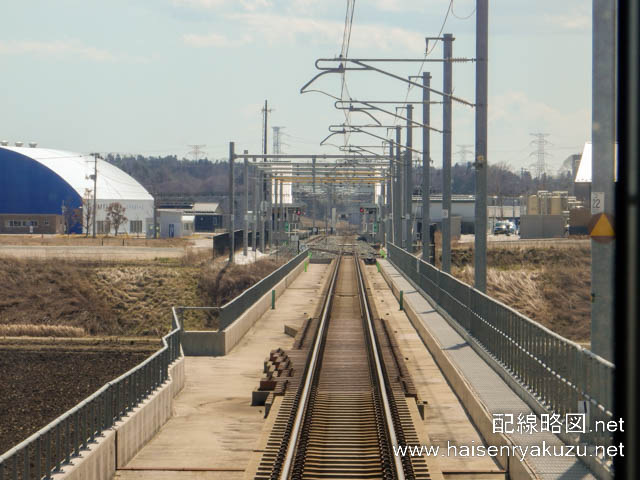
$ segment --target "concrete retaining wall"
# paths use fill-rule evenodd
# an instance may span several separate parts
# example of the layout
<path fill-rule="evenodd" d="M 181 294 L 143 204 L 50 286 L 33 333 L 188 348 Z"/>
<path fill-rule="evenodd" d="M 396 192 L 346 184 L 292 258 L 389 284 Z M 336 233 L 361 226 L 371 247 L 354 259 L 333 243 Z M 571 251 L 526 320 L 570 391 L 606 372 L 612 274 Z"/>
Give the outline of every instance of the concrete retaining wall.
<path fill-rule="evenodd" d="M 225 355 L 225 336 L 223 332 L 215 331 L 183 331 L 181 335 L 181 343 L 186 356 L 218 356 Z"/>
<path fill-rule="evenodd" d="M 246 333 L 271 306 L 271 290 L 260 298 L 237 319 L 222 331 L 186 331 L 182 333 L 181 341 L 186 356 L 224 356 L 230 352 Z M 274 287 L 276 294 L 276 307 L 277 300 L 285 290 L 297 277 L 304 269 L 304 260 Z"/>
<path fill-rule="evenodd" d="M 51 476 L 55 479 L 76 480 L 90 479 L 95 480 L 110 480 L 115 474 L 116 468 L 124 465 L 135 456 L 138 452 L 157 432 L 172 415 L 173 398 L 184 388 L 185 378 L 184 356 L 169 367 L 169 380 L 138 407 L 120 421 L 112 428 L 103 432 L 103 436 L 98 438 L 96 443 L 90 444 L 88 450 L 82 451 L 80 457 L 72 459 L 71 465 L 64 466 L 62 472 Z"/>

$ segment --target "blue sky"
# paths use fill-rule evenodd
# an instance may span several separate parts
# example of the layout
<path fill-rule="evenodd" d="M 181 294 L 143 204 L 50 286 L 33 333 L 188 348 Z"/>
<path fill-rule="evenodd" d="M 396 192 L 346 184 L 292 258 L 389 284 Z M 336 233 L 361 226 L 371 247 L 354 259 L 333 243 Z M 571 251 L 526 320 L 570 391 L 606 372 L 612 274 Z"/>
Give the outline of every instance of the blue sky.
<path fill-rule="evenodd" d="M 337 152 L 334 148 L 317 146 L 327 134 L 327 125 L 342 123 L 344 116 L 333 108 L 333 100 L 321 94 L 299 94 L 299 88 L 315 74 L 314 60 L 340 54 L 346 6 L 346 0 L 109 0 L 34 0 L 23 2 L 14 1 L 3 4 L 0 38 L 0 138 L 12 141 L 36 141 L 42 146 L 80 151 L 186 155 L 190 144 L 206 144 L 205 150 L 211 158 L 224 158 L 232 139 L 239 150 L 260 151 L 261 107 L 266 98 L 273 109 L 269 124 L 285 127 L 284 150 L 289 153 Z M 530 132 L 549 132 L 549 166 L 556 169 L 570 153 L 579 152 L 590 136 L 591 96 L 591 1 L 582 0 L 490 0 L 489 105 L 489 162 L 505 162 L 516 170 L 533 164 Z M 424 36 L 436 36 L 442 25 L 450 0 L 356 0 L 350 48 L 350 57 L 424 57 Z M 404 100 L 407 86 L 371 72 L 347 74 L 347 87 L 353 99 Z M 455 0 L 443 32 L 455 34 L 454 56 L 473 57 L 475 20 L 473 0 Z M 474 144 L 474 115 L 471 107 L 454 106 L 454 153 L 460 144 Z M 474 64 L 454 64 L 454 93 L 474 102 Z M 340 95 L 340 77 L 332 74 L 317 84 L 331 94 Z M 388 66 L 400 76 L 417 74 L 420 64 Z M 429 63 L 433 88 L 441 89 L 442 73 L 439 64 Z M 432 134 L 432 157 L 436 165 L 441 164 L 441 138 Z M 432 107 L 433 126 L 441 126 L 441 107 Z M 442 57 L 442 49 L 436 45 L 428 58 Z M 370 144 L 370 139 L 353 137 L 353 143 Z M 419 100 L 421 93 L 413 88 L 408 97 Z M 366 117 L 352 116 L 352 123 L 365 123 Z"/>

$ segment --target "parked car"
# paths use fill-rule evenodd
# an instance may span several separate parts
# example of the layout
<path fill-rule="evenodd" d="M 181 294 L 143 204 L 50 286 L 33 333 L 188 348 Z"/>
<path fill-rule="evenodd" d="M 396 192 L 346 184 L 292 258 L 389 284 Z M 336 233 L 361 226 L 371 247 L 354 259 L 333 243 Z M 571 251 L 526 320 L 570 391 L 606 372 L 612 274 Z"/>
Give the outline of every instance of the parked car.
<path fill-rule="evenodd" d="M 494 235 L 504 234 L 508 236 L 515 233 L 515 226 L 510 222 L 504 221 L 500 221 L 495 224 L 493 232 Z"/>

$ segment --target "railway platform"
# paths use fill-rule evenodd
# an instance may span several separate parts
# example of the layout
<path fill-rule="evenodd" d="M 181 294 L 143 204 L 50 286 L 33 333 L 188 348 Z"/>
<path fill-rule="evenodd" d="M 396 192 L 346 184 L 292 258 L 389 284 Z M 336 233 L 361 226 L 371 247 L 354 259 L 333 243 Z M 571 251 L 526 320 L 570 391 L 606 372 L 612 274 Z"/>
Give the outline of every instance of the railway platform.
<path fill-rule="evenodd" d="M 533 415 L 532 410 L 456 331 L 422 294 L 387 260 L 379 260 L 380 269 L 388 284 L 395 293 L 403 291 L 403 305 L 409 316 L 400 315 L 405 318 L 411 318 L 413 331 L 418 333 L 450 385 L 458 398 L 464 399 L 464 407 L 485 439 L 489 439 L 492 445 L 512 445 L 524 447 L 534 445 L 564 446 L 563 442 L 553 434 L 548 432 L 494 433 L 493 415 Z M 527 456 L 525 462 L 521 462 L 514 456 L 501 460 L 507 468 L 511 478 L 576 479 L 595 480 L 588 468 L 575 456 Z M 448 431 L 448 425 L 440 425 L 440 421 L 449 415 L 445 406 L 439 398 L 425 406 L 427 422 L 434 431 L 433 437 L 446 444 L 446 438 L 455 438 L 455 431 Z M 428 362 L 415 369 L 414 378 L 424 376 L 423 368 L 428 368 Z M 427 400 L 433 395 L 432 387 L 425 385 L 425 396 Z M 468 437 L 463 441 L 467 442 L 473 438 Z M 407 350 L 411 342 L 407 339 Z M 395 301 L 396 309 L 399 302 Z"/>
<path fill-rule="evenodd" d="M 378 266 L 365 266 L 363 270 L 373 309 L 392 335 L 412 380 L 421 417 L 413 415 L 418 438 L 426 445 L 439 447 L 441 453 L 426 459 L 432 478 L 486 480 L 537 478 L 552 479 L 594 479 L 588 469 L 575 457 L 529 457 L 524 461 L 509 456 L 501 457 L 465 453 L 463 447 L 542 444 L 561 445 L 561 440 L 549 433 L 504 434 L 492 431 L 492 415 L 497 414 L 532 414 L 531 410 L 498 375 L 390 262 L 381 259 Z M 173 416 L 145 447 L 127 464 L 118 469 L 114 479 L 234 479 L 253 478 L 253 471 L 264 451 L 261 446 L 268 437 L 281 401 L 276 402 L 277 407 L 265 420 L 264 407 L 251 405 L 252 392 L 263 377 L 263 362 L 273 349 L 294 349 L 294 335 L 322 304 L 333 267 L 326 264 L 310 264 L 307 270 L 295 280 L 278 300 L 275 309 L 267 311 L 228 355 L 219 357 L 189 357 L 185 358 L 186 386 L 175 400 Z M 400 310 L 397 296 L 402 290 L 404 310 Z M 345 297 L 338 289 L 338 299 Z"/>
<path fill-rule="evenodd" d="M 319 301 L 329 265 L 323 264 L 310 264 L 306 272 L 300 274 L 277 301 L 275 309 L 267 311 L 247 333 L 238 345 L 227 356 L 213 357 L 185 357 L 186 380 L 184 389 L 175 399 L 173 416 L 154 437 L 128 464 L 118 469 L 114 478 L 126 480 L 141 479 L 173 479 L 230 480 L 243 478 L 246 465 L 260 436 L 264 421 L 264 407 L 251 406 L 251 394 L 258 384 L 263 373 L 263 363 L 270 350 L 278 347 L 289 348 L 293 345 L 293 338 L 283 332 L 285 325 L 295 328 L 301 324 L 306 314 L 313 311 Z"/>

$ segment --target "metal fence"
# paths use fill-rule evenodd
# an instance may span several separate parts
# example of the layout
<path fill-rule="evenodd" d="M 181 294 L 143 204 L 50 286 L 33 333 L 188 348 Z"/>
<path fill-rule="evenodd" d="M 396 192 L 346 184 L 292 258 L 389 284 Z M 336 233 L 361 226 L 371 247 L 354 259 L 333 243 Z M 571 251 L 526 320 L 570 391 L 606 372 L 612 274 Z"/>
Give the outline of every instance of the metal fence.
<path fill-rule="evenodd" d="M 388 243 L 389 259 L 420 288 L 426 293 L 514 378 L 524 387 L 547 412 L 560 415 L 563 422 L 566 414 L 580 413 L 584 405 L 588 424 L 585 433 L 575 440 L 593 446 L 607 446 L 612 444 L 612 436 L 603 425 L 612 420 L 613 400 L 613 377 L 614 365 L 577 344 L 564 338 L 514 310 L 392 244 Z"/>
<path fill-rule="evenodd" d="M 287 275 L 306 258 L 308 254 L 307 249 L 294 257 L 286 263 L 230 301 L 221 307 L 191 307 L 187 306 L 175 307 L 175 310 L 179 316 L 185 311 L 193 310 L 206 311 L 218 311 L 218 330 L 221 331 L 228 327 L 259 299 L 271 290 Z"/>
<path fill-rule="evenodd" d="M 37 432 L 0 456 L 0 480 L 31 480 L 50 479 L 52 474 L 59 472 L 92 443 L 119 420 L 138 405 L 167 380 L 169 367 L 181 355 L 180 338 L 181 326 L 178 318 L 174 311 L 171 332 L 162 338 L 163 347 L 141 363 L 118 378 L 106 384 L 93 394 Z"/>
<path fill-rule="evenodd" d="M 219 329 L 222 330 L 226 328 L 238 318 L 261 297 L 272 289 L 287 275 L 306 258 L 308 254 L 305 249 L 286 263 L 242 293 L 226 304 L 220 307 L 219 322 Z"/>

